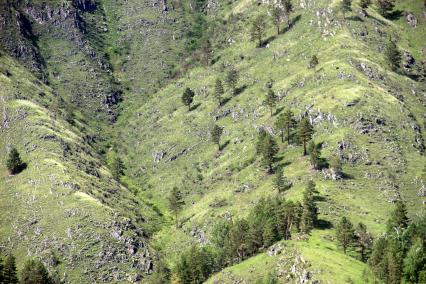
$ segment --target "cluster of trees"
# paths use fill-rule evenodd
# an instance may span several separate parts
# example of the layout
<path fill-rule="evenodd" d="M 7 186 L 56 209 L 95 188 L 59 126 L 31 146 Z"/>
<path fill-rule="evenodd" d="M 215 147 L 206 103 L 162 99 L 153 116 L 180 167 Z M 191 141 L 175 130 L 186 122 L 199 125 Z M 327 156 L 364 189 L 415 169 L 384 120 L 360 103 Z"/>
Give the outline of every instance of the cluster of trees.
<path fill-rule="evenodd" d="M 426 212 L 421 212 L 412 222 L 407 216 L 407 212 L 405 204 L 401 201 L 398 201 L 387 223 L 387 232 L 376 240 L 369 261 L 370 266 L 376 278 L 385 283 L 426 283 Z"/>
<path fill-rule="evenodd" d="M 50 277 L 48 272 L 42 262 L 36 259 L 30 259 L 25 262 L 24 266 L 21 271 L 18 279 L 18 276 L 15 257 L 13 255 L 9 255 L 3 260 L 0 256 L 0 284 L 18 284 L 16 283 L 24 284 L 52 284 L 56 282 Z"/>
<path fill-rule="evenodd" d="M 361 222 L 358 224 L 356 228 L 354 226 L 348 218 L 344 216 L 339 222 L 336 227 L 336 238 L 340 246 L 342 247 L 345 254 L 347 253 L 348 249 L 353 249 L 358 252 L 360 261 L 367 262 L 372 250 L 373 244 L 373 239 L 372 235 L 368 231 L 366 225 Z"/>
<path fill-rule="evenodd" d="M 251 256 L 267 248 L 276 242 L 283 239 L 290 239 L 292 234 L 296 232 L 308 233 L 318 225 L 318 214 L 317 201 L 318 197 L 315 185 L 311 180 L 306 188 L 302 202 L 287 201 L 282 197 L 269 198 L 261 199 L 251 211 L 246 219 L 236 220 L 222 220 L 216 223 L 212 230 L 212 245 L 208 246 L 194 246 L 190 249 L 182 254 L 176 266 L 175 274 L 181 283 L 201 283 L 205 280 L 213 273 L 222 269 L 227 266 L 238 263 Z"/>

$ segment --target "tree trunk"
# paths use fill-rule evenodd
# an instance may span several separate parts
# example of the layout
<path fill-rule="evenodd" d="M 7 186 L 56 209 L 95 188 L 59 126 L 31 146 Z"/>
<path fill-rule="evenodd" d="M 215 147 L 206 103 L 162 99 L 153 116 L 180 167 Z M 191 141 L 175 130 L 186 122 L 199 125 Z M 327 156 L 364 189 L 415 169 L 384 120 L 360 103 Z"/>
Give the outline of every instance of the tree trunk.
<path fill-rule="evenodd" d="M 289 145 L 290 143 L 290 128 L 288 125 L 287 130 L 287 139 Z"/>
<path fill-rule="evenodd" d="M 176 210 L 175 216 L 176 228 L 177 230 L 179 226 L 178 217 L 178 212 Z"/>
<path fill-rule="evenodd" d="M 218 147 L 218 151 L 222 150 L 221 149 L 221 147 L 220 142 L 217 143 Z"/>
<path fill-rule="evenodd" d="M 283 144 L 284 142 L 284 129 L 282 129 L 281 132 L 281 140 Z"/>
<path fill-rule="evenodd" d="M 277 28 L 277 33 L 279 36 L 280 32 L 280 28 L 278 23 Z"/>
<path fill-rule="evenodd" d="M 306 140 L 304 138 L 303 142 L 304 152 L 304 156 L 308 155 L 307 154 L 306 144 Z"/>

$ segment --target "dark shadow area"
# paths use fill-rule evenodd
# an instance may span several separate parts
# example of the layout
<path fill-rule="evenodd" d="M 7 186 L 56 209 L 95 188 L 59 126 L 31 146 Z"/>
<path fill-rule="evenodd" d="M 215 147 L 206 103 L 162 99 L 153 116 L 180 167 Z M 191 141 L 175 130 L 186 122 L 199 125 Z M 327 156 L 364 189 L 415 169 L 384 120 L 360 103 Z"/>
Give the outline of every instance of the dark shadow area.
<path fill-rule="evenodd" d="M 216 57 L 211 60 L 211 65 L 213 65 L 221 59 L 221 56 L 220 55 Z"/>
<path fill-rule="evenodd" d="M 280 33 L 281 34 L 283 34 L 291 30 L 295 24 L 301 20 L 301 15 L 297 15 L 296 17 L 291 20 L 290 25 L 285 27 Z"/>
<path fill-rule="evenodd" d="M 345 179 L 351 180 L 354 179 L 354 176 L 346 173 L 341 173 L 342 178 Z"/>
<path fill-rule="evenodd" d="M 247 87 L 247 85 L 242 85 L 244 86 L 241 86 L 235 89 L 234 95 L 238 95 L 242 93 Z"/>
<path fill-rule="evenodd" d="M 277 168 L 283 168 L 290 165 L 291 163 L 292 162 L 287 162 L 289 161 L 282 163 L 278 165 L 277 164 Z M 282 156 L 280 159 L 280 162 L 283 158 Z"/>
<path fill-rule="evenodd" d="M 329 229 L 333 228 L 333 224 L 330 222 L 326 220 L 319 219 L 317 222 L 317 226 L 315 226 L 319 229 L 324 229 L 322 230 Z"/>
<path fill-rule="evenodd" d="M 23 163 L 18 166 L 16 168 L 11 174 L 14 175 L 16 175 L 24 171 L 27 167 L 27 163 Z"/>
<path fill-rule="evenodd" d="M 403 14 L 403 11 L 399 10 L 394 10 L 396 11 L 393 11 L 386 16 L 387 19 L 392 20 L 397 20 L 401 18 Z"/>
<path fill-rule="evenodd" d="M 190 108 L 190 111 L 196 110 L 201 104 L 202 103 L 198 103 L 196 104 Z"/>
<path fill-rule="evenodd" d="M 227 140 L 226 142 L 220 145 L 219 150 L 220 151 L 224 150 L 230 143 L 230 140 Z"/>
<path fill-rule="evenodd" d="M 274 35 L 267 38 L 268 39 L 263 40 L 261 45 L 258 47 L 263 48 L 264 48 L 270 43 L 274 40 L 276 39 L 276 35 Z"/>
<path fill-rule="evenodd" d="M 277 108 L 274 114 L 275 115 L 277 115 L 282 112 L 285 108 L 284 106 Z"/>
<path fill-rule="evenodd" d="M 365 21 L 360 17 L 356 15 L 357 16 L 354 16 L 346 17 L 346 20 L 361 22 Z"/>
<path fill-rule="evenodd" d="M 221 106 L 223 106 L 227 104 L 232 98 L 233 97 L 228 97 L 224 98 L 221 102 Z"/>

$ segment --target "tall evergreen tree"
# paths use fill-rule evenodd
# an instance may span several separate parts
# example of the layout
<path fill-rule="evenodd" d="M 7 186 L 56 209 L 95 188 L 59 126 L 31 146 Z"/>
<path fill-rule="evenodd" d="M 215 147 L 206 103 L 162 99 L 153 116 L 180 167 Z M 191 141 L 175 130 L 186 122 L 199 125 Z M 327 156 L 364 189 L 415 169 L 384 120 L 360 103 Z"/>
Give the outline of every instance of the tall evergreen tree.
<path fill-rule="evenodd" d="M 236 95 L 236 88 L 238 81 L 239 74 L 235 67 L 231 67 L 228 71 L 226 77 L 226 82 L 229 88 L 230 88 L 233 95 Z"/>
<path fill-rule="evenodd" d="M 388 243 L 387 252 L 387 262 L 388 266 L 387 270 L 388 274 L 385 279 L 386 283 L 393 284 L 400 284 L 403 276 L 403 267 L 404 253 L 400 243 L 396 238 L 390 238 Z"/>
<path fill-rule="evenodd" d="M 309 155 L 311 164 L 313 168 L 317 170 L 320 169 L 320 160 L 321 162 L 320 155 L 321 157 L 320 145 L 315 143 L 313 140 L 311 140 L 308 146 Z"/>
<path fill-rule="evenodd" d="M 17 284 L 18 282 L 16 264 L 15 258 L 13 255 L 9 255 L 8 257 L 7 255 L 5 262 L 3 272 L 4 283 L 13 284 Z"/>
<path fill-rule="evenodd" d="M 262 45 L 262 39 L 265 33 L 266 28 L 266 24 L 267 25 L 263 15 L 259 15 L 254 21 L 252 24 L 251 33 L 251 39 L 258 42 L 258 47 L 261 47 Z"/>
<path fill-rule="evenodd" d="M 50 278 L 48 272 L 44 266 L 39 260 L 31 259 L 26 261 L 20 275 L 20 283 L 25 284 L 49 284 L 51 283 Z"/>
<path fill-rule="evenodd" d="M 407 216 L 407 211 L 406 206 L 404 202 L 400 200 L 398 200 L 395 205 L 395 208 L 393 212 L 392 212 L 387 224 L 387 229 L 389 233 L 393 233 L 396 231 L 394 230 L 400 231 L 407 228 L 409 223 L 409 220 Z"/>
<path fill-rule="evenodd" d="M 298 137 L 300 140 L 302 142 L 304 151 L 303 154 L 305 157 L 307 154 L 307 144 L 310 139 L 311 141 L 312 136 L 314 132 L 313 127 L 309 121 L 308 118 L 303 118 L 300 123 L 298 129 Z"/>
<path fill-rule="evenodd" d="M 404 268 L 403 272 L 404 274 L 404 278 L 407 283 L 424 283 L 420 281 L 420 275 L 422 271 L 426 271 L 426 249 L 421 239 L 417 239 L 415 243 L 411 247 L 407 254 L 406 258 L 404 260 Z"/>
<path fill-rule="evenodd" d="M 281 193 L 285 191 L 291 187 L 291 185 L 284 176 L 283 174 L 283 170 L 280 168 L 279 167 L 276 171 L 275 175 L 274 184 L 274 188 L 277 189 L 278 192 Z"/>
<path fill-rule="evenodd" d="M 275 159 L 278 152 L 278 147 L 275 141 L 275 139 L 269 134 L 267 132 L 263 140 L 262 145 L 260 145 L 260 153 L 262 157 L 262 159 L 264 163 L 267 167 L 268 169 L 268 173 L 273 173 L 273 164 Z"/>
<path fill-rule="evenodd" d="M 318 217 L 318 208 L 316 202 L 316 194 L 315 183 L 312 181 L 310 181 L 303 195 L 302 205 L 301 228 L 303 233 L 308 233 L 314 228 L 317 223 Z"/>
<path fill-rule="evenodd" d="M 318 57 L 315 55 L 313 55 L 309 63 L 309 67 L 314 69 L 314 71 L 316 71 L 316 67 L 319 63 Z"/>
<path fill-rule="evenodd" d="M 345 19 L 346 18 L 345 16 L 346 12 L 350 12 L 352 9 L 351 4 L 352 6 L 352 0 L 342 0 L 341 5 L 341 7 L 340 7 L 343 14 L 343 18 Z"/>
<path fill-rule="evenodd" d="M 269 89 L 266 96 L 266 100 L 265 101 L 268 106 L 270 109 L 271 118 L 273 115 L 273 109 L 276 105 L 277 101 L 277 97 L 272 89 Z"/>
<path fill-rule="evenodd" d="M 191 109 L 191 104 L 193 103 L 193 99 L 195 95 L 195 94 L 190 88 L 186 88 L 182 96 L 182 101 L 184 105 L 188 106 L 188 111 L 192 110 Z"/>
<path fill-rule="evenodd" d="M 284 141 L 284 133 L 286 130 L 287 141 L 289 145 L 290 143 L 290 135 L 291 131 L 295 126 L 296 124 L 293 113 L 293 112 L 289 109 L 279 115 L 275 123 L 275 127 L 281 131 L 281 139 L 283 143 Z"/>
<path fill-rule="evenodd" d="M 123 174 L 124 165 L 122 161 L 115 150 L 112 150 L 108 152 L 108 154 L 107 161 L 113 177 L 114 177 L 118 182 Z"/>
<path fill-rule="evenodd" d="M 354 243 L 355 237 L 355 232 L 353 226 L 353 225 L 350 221 L 350 220 L 345 217 L 342 217 L 336 227 L 336 237 L 339 243 L 342 247 L 344 251 L 345 255 L 346 254 L 348 247 L 352 245 Z"/>
<path fill-rule="evenodd" d="M 366 225 L 360 222 L 357 227 L 355 231 L 356 241 L 356 245 L 360 254 L 360 258 L 362 262 L 367 262 L 368 258 L 372 251 L 373 239 L 371 235 L 367 230 L 367 229 Z"/>
<path fill-rule="evenodd" d="M 223 132 L 223 127 L 217 126 L 219 125 L 214 125 L 214 126 L 211 131 L 211 139 L 213 143 L 217 144 L 219 152 L 221 150 L 220 139 Z"/>
<path fill-rule="evenodd" d="M 377 240 L 374 244 L 371 256 L 368 261 L 371 267 L 374 274 L 377 278 L 381 280 L 385 280 L 388 274 L 388 265 L 387 250 L 388 242 L 386 237 L 384 236 L 383 236 L 378 239 Z"/>
<path fill-rule="evenodd" d="M 291 25 L 290 16 L 293 11 L 293 7 L 292 0 L 281 0 L 282 10 L 282 11 L 287 22 L 287 26 L 290 28 Z"/>
<path fill-rule="evenodd" d="M 401 53 L 398 48 L 395 42 L 390 39 L 389 40 L 386 45 L 385 48 L 384 52 L 386 61 L 393 71 L 397 71 L 399 68 L 401 64 Z"/>
<path fill-rule="evenodd" d="M 282 20 L 283 15 L 283 11 L 281 7 L 277 6 L 274 6 L 271 12 L 272 17 L 274 25 L 276 26 L 277 30 L 277 35 L 281 34 L 280 33 L 280 27 Z"/>
<path fill-rule="evenodd" d="M 378 8 L 378 12 L 384 17 L 388 17 L 389 15 L 392 11 L 395 5 L 394 4 L 394 0 L 376 0 L 376 4 Z"/>
<path fill-rule="evenodd" d="M 178 189 L 177 187 L 173 187 L 168 199 L 169 203 L 169 207 L 172 212 L 173 212 L 175 216 L 176 228 L 180 227 L 179 226 L 179 222 L 178 215 L 184 204 L 184 202 L 182 194 Z"/>
<path fill-rule="evenodd" d="M 217 79 L 215 85 L 214 94 L 218 101 L 220 107 L 222 104 L 222 97 L 224 94 L 224 89 L 222 83 L 223 82 L 219 79 Z"/>
<path fill-rule="evenodd" d="M 22 169 L 23 164 L 19 153 L 16 148 L 12 148 L 9 153 L 8 156 L 6 163 L 7 168 L 10 174 L 15 174 L 19 173 Z"/>

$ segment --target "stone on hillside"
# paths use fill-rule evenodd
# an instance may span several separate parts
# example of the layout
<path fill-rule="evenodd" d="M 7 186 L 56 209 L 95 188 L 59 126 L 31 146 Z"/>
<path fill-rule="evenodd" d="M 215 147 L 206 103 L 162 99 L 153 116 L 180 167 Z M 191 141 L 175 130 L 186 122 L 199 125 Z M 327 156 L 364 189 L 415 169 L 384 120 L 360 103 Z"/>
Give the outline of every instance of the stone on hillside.
<path fill-rule="evenodd" d="M 281 253 L 283 249 L 282 245 L 279 243 L 273 245 L 268 249 L 267 254 L 270 256 L 275 256 L 279 254 L 281 254 Z"/>
<path fill-rule="evenodd" d="M 417 27 L 418 20 L 417 19 L 411 12 L 407 12 L 409 13 L 405 13 L 405 17 L 408 24 L 412 27 Z"/>
<path fill-rule="evenodd" d="M 413 68 L 411 67 L 415 64 L 415 60 L 413 56 L 410 52 L 406 51 L 404 51 L 404 58 L 405 60 L 404 67 L 408 69 Z"/>

